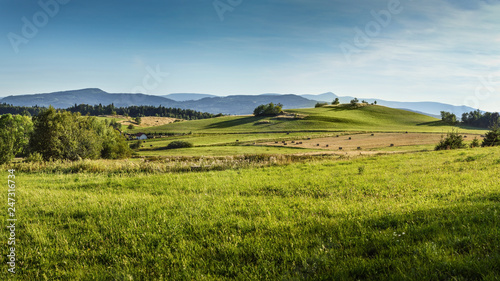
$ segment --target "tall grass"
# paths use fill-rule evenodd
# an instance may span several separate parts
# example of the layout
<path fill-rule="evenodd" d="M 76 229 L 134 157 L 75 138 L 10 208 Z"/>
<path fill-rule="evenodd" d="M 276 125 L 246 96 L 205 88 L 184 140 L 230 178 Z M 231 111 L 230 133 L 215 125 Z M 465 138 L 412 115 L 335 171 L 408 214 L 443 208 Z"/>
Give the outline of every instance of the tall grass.
<path fill-rule="evenodd" d="M 17 250 L 19 257 L 17 280 L 383 280 L 498 280 L 500 259 L 500 151 L 496 148 L 429 152 L 416 154 L 390 155 L 343 160 L 327 158 L 283 165 L 240 167 L 222 171 L 203 171 L 195 173 L 176 173 L 148 172 L 118 173 L 112 169 L 106 172 L 54 173 L 41 169 L 37 172 L 16 172 L 18 229 L 16 233 L 19 243 Z M 256 159 L 239 160 L 257 163 L 271 159 Z M 163 160 L 142 163 L 159 166 Z M 1 239 L 1 247 L 7 250 L 6 239 Z M 1 274 L 3 280 L 9 280 L 5 269 Z M 6 178 L 5 169 L 0 176 Z"/>

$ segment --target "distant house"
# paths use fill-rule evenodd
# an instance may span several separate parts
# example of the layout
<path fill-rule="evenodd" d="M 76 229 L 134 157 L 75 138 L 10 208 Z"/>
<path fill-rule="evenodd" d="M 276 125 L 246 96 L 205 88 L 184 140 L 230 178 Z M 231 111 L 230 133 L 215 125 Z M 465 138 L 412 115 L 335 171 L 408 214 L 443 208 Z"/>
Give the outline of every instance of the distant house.
<path fill-rule="evenodd" d="M 136 135 L 136 139 L 139 140 L 144 140 L 148 139 L 147 135 L 143 133 L 137 133 Z"/>

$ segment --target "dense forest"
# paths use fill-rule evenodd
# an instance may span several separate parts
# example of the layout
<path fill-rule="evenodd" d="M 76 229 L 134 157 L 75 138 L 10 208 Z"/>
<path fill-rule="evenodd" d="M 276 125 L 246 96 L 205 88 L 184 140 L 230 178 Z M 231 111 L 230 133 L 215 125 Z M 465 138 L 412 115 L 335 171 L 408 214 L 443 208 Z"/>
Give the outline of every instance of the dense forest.
<path fill-rule="evenodd" d="M 205 119 L 214 117 L 214 114 L 200 112 L 188 109 L 172 108 L 163 107 L 161 105 L 157 107 L 153 106 L 144 106 L 116 107 L 112 104 L 108 105 L 88 105 L 84 104 L 76 105 L 75 105 L 64 110 L 74 113 L 78 112 L 84 115 L 96 116 L 103 115 L 127 115 L 132 117 L 153 116 L 177 118 L 181 119 L 190 120 Z M 0 104 L 0 114 L 18 114 L 26 116 L 35 116 L 47 108 L 35 106 L 31 107 L 19 106 L 15 106 L 3 103 L 4 104 Z"/>

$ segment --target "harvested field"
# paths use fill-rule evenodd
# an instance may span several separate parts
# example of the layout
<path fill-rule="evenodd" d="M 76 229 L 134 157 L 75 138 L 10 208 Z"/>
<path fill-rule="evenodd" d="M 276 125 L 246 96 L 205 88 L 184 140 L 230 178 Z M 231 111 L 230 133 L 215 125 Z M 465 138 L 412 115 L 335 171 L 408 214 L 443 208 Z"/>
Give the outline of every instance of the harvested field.
<path fill-rule="evenodd" d="M 143 127 L 150 127 L 159 126 L 167 124 L 174 123 L 176 119 L 177 118 L 161 117 L 141 117 L 141 124 L 137 125 L 134 119 L 130 117 L 127 118 L 129 119 L 118 121 L 118 122 L 124 124 L 122 125 L 127 126 L 131 124 L 140 128 Z"/>
<path fill-rule="evenodd" d="M 305 148 L 332 150 L 353 151 L 364 151 L 386 147 L 394 147 L 411 146 L 437 144 L 441 139 L 444 134 L 420 133 L 371 133 L 369 134 L 341 135 L 338 138 L 337 136 L 321 138 L 300 140 L 293 143 L 286 143 L 287 146 L 291 146 Z M 480 135 L 468 134 L 463 134 L 466 141 L 472 141 L 476 136 L 481 142 L 482 138 Z M 277 143 L 273 142 L 268 142 L 266 143 L 261 143 L 258 145 L 279 146 L 283 146 L 286 144 L 282 142 Z"/>

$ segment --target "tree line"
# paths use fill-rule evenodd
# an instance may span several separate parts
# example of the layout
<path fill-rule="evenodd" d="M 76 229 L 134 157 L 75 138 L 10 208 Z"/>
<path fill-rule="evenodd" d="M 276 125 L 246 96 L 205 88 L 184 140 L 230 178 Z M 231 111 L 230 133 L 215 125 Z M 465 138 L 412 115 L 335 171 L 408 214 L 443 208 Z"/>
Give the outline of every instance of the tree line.
<path fill-rule="evenodd" d="M 84 115 L 96 116 L 103 115 L 122 115 L 134 117 L 153 116 L 175 118 L 189 120 L 206 119 L 220 116 L 223 114 L 214 115 L 209 113 L 196 111 L 195 110 L 187 109 L 173 108 L 161 106 L 149 106 L 145 105 L 139 106 L 119 107 L 115 107 L 114 104 L 104 105 L 100 104 L 98 105 L 76 104 L 64 110 L 74 113 L 78 112 Z M 0 114 L 17 114 L 27 116 L 34 116 L 47 109 L 48 108 L 35 106 L 30 107 L 22 106 L 15 106 L 4 103 L 0 105 Z"/>
<path fill-rule="evenodd" d="M 125 158 L 131 156 L 131 151 L 124 137 L 115 129 L 109 121 L 102 121 L 92 116 L 83 116 L 79 113 L 74 113 L 64 110 L 58 110 L 50 107 L 40 112 L 32 118 L 20 115 L 5 114 L 0 117 L 0 164 L 9 163 L 15 156 L 26 157 L 30 159 L 43 160 L 47 161 L 61 159 L 73 160 L 102 158 L 109 159 Z"/>
<path fill-rule="evenodd" d="M 463 113 L 461 118 L 461 122 L 458 121 L 456 115 L 452 113 L 444 111 L 441 111 L 441 120 L 445 123 L 452 125 L 459 123 L 466 125 L 482 128 L 490 128 L 500 123 L 500 114 L 497 112 L 492 113 L 488 112 L 483 113 L 479 110 L 475 110 L 468 113 L 467 112 Z"/>

